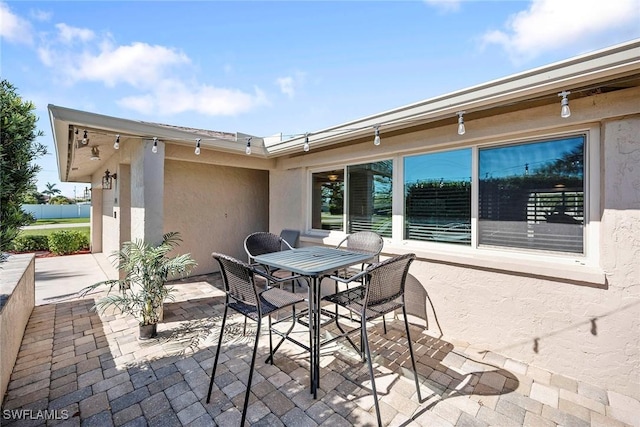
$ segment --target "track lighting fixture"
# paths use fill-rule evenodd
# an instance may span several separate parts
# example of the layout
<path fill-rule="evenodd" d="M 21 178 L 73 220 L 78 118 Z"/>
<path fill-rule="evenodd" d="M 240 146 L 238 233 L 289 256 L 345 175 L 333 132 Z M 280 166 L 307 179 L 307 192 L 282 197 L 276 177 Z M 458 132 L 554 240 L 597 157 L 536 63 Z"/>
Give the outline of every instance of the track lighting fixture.
<path fill-rule="evenodd" d="M 157 137 L 153 137 L 153 145 L 152 150 L 151 150 L 154 154 L 158 152 L 157 142 L 158 138 Z"/>
<path fill-rule="evenodd" d="M 201 139 L 199 138 L 196 139 L 196 143 L 195 152 L 194 150 L 195 155 L 200 155 L 201 151 L 200 145 Z"/>
<path fill-rule="evenodd" d="M 87 130 L 84 130 L 83 138 L 82 140 L 82 144 L 87 145 L 89 141 L 88 134 Z"/>
<path fill-rule="evenodd" d="M 563 91 L 557 95 L 562 98 L 561 103 L 561 114 L 560 114 L 562 118 L 566 118 L 570 117 L 571 113 L 569 106 L 569 102 L 567 97 L 571 92 L 567 91 Z"/>
<path fill-rule="evenodd" d="M 459 111 L 461 112 L 457 112 L 458 118 L 458 131 L 457 131 L 459 135 L 464 135 L 466 131 L 464 121 L 464 117 L 465 111 Z"/>
<path fill-rule="evenodd" d="M 120 135 L 118 134 L 117 133 L 116 138 L 113 147 L 116 151 L 117 150 L 119 149 Z"/>
<path fill-rule="evenodd" d="M 305 141 L 303 146 L 303 150 L 306 152 L 308 152 L 310 148 L 309 143 L 309 137 L 307 132 L 305 135 Z"/>
<path fill-rule="evenodd" d="M 245 151 L 246 154 L 249 155 L 251 154 L 251 137 L 247 137 L 247 143 Z"/>
<path fill-rule="evenodd" d="M 375 130 L 374 145 L 379 146 L 381 142 L 379 126 L 378 124 L 376 127 L 375 125 Z"/>

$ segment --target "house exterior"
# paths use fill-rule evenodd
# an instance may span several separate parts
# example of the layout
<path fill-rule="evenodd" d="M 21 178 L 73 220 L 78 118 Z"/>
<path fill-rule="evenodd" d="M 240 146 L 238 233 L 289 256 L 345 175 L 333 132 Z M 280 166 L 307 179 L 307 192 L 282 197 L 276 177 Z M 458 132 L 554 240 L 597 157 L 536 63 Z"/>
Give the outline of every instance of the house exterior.
<path fill-rule="evenodd" d="M 348 233 L 372 228 L 385 238 L 384 257 L 410 252 L 418 256 L 411 268 L 411 312 L 432 331 L 573 379 L 640 399 L 640 39 L 620 45 L 287 140 L 201 130 L 121 119 L 49 105 L 61 181 L 92 182 L 92 251 L 110 253 L 129 239 L 159 240 L 163 232 L 180 231 L 184 241 L 179 250 L 191 253 L 199 264 L 195 275 L 216 270 L 209 254 L 214 250 L 244 259 L 243 238 L 256 230 L 300 229 L 302 245 L 335 245 Z M 560 115 L 565 103 L 572 113 Z M 249 142 L 252 154 L 244 153 Z"/>

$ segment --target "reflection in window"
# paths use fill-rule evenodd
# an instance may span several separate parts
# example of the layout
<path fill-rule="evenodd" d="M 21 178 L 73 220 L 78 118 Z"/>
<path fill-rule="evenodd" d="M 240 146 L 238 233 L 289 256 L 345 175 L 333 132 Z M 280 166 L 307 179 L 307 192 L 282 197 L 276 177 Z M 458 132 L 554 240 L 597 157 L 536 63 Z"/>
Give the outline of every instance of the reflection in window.
<path fill-rule="evenodd" d="M 479 244 L 576 253 L 583 253 L 584 195 L 584 136 L 479 150 Z"/>
<path fill-rule="evenodd" d="M 373 231 L 385 237 L 391 237 L 392 228 L 391 224 L 392 212 L 392 160 L 388 160 L 366 164 L 347 166 L 348 178 L 348 233 L 360 231 Z"/>
<path fill-rule="evenodd" d="M 344 182 L 344 171 L 342 169 L 312 174 L 312 229 L 335 230 L 343 230 Z"/>
<path fill-rule="evenodd" d="M 441 242 L 470 245 L 471 239 L 471 149 L 460 150 L 406 157 L 404 161 L 405 207 L 405 239 Z"/>

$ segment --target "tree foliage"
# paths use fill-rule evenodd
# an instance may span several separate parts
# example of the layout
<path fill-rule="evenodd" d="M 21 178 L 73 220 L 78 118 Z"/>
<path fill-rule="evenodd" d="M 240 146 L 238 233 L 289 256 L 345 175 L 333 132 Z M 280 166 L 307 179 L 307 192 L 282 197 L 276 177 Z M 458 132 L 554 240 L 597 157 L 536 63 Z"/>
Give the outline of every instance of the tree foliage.
<path fill-rule="evenodd" d="M 35 105 L 29 101 L 25 101 L 18 95 L 14 86 L 6 80 L 1 80 L 0 85 L 0 99 L 1 103 L 0 128 L 1 137 L 0 146 L 0 252 L 9 249 L 21 226 L 32 223 L 34 219 L 31 215 L 23 211 L 21 207 L 35 180 L 40 167 L 33 161 L 47 152 L 46 147 L 35 140 L 44 134 L 36 129 L 37 117 L 33 112 Z"/>
<path fill-rule="evenodd" d="M 56 195 L 61 193 L 61 190 L 57 188 L 55 183 L 51 183 L 47 182 L 46 185 L 46 189 L 42 191 L 42 193 L 50 197 L 50 198 Z"/>

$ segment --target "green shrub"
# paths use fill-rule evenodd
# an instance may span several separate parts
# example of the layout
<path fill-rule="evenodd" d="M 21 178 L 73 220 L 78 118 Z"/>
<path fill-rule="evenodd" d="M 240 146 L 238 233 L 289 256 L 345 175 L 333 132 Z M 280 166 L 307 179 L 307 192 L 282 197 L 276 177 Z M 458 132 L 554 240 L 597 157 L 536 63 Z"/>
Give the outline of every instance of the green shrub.
<path fill-rule="evenodd" d="M 49 250 L 56 255 L 61 255 L 73 253 L 83 249 L 87 249 L 89 246 L 89 240 L 86 235 L 79 231 L 69 230 L 61 230 L 53 233 L 48 237 Z"/>
<path fill-rule="evenodd" d="M 45 251 L 49 249 L 48 236 L 44 235 L 19 235 L 14 241 L 14 250 L 18 252 L 26 252 Z"/>

